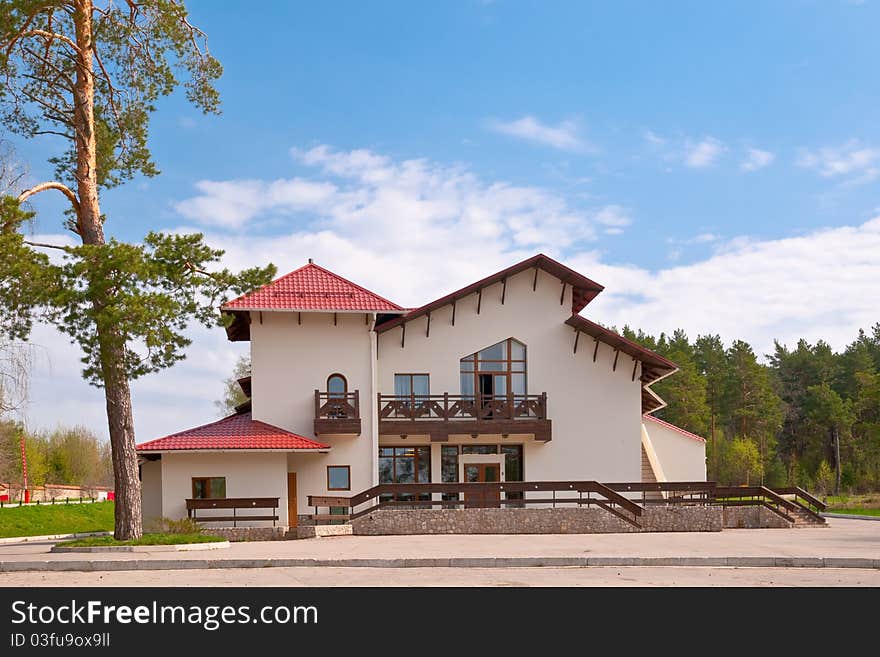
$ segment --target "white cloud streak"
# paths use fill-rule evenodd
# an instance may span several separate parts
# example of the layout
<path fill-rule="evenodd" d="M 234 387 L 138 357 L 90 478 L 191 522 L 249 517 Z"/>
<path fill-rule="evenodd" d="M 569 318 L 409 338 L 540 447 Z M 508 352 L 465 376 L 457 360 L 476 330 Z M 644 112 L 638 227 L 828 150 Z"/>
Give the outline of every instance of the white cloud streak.
<path fill-rule="evenodd" d="M 856 184 L 872 181 L 880 176 L 880 148 L 863 145 L 858 140 L 851 140 L 839 146 L 825 147 L 815 150 L 802 149 L 796 162 L 798 166 L 814 170 L 822 176 L 828 178 L 855 176 L 849 181 Z"/>
<path fill-rule="evenodd" d="M 573 151 L 587 150 L 588 144 L 580 137 L 577 124 L 572 121 L 564 121 L 555 126 L 543 123 L 534 116 L 527 115 L 515 120 L 507 121 L 491 120 L 488 125 L 493 131 L 527 141 L 544 145 L 560 150 Z"/>
<path fill-rule="evenodd" d="M 757 171 L 771 164 L 775 158 L 775 153 L 754 148 L 748 148 L 745 160 L 740 165 L 742 170 L 749 172 Z"/>
<path fill-rule="evenodd" d="M 696 143 L 692 142 L 687 145 L 685 150 L 684 161 L 685 165 L 691 168 L 706 168 L 712 166 L 721 156 L 727 149 L 721 141 L 713 137 L 709 136 Z"/>

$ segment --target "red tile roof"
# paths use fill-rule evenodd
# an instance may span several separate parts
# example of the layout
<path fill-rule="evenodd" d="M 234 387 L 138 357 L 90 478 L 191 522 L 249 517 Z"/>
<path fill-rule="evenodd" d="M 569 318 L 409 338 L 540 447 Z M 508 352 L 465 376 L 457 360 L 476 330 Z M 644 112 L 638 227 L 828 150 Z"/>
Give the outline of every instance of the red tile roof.
<path fill-rule="evenodd" d="M 650 415 L 643 415 L 643 419 L 649 420 L 661 425 L 689 438 L 705 443 L 706 439 L 700 436 L 687 431 L 677 426 Z"/>
<path fill-rule="evenodd" d="M 223 304 L 220 309 L 225 311 L 246 310 L 347 311 L 402 312 L 406 309 L 314 263 L 310 263 L 248 294 Z"/>
<path fill-rule="evenodd" d="M 138 452 L 150 452 L 187 450 L 328 450 L 330 446 L 265 423 L 260 421 L 253 420 L 250 413 L 242 413 L 227 417 L 221 420 L 137 445 Z"/>

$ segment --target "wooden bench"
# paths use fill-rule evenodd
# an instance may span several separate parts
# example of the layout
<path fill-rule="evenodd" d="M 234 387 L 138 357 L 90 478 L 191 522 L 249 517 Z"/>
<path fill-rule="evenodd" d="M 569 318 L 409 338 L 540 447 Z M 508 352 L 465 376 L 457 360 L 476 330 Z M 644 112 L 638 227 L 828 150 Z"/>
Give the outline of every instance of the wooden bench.
<path fill-rule="evenodd" d="M 233 527 L 237 527 L 237 521 L 272 521 L 274 526 L 279 519 L 277 512 L 279 501 L 279 497 L 247 498 L 186 499 L 187 514 L 190 519 L 197 522 L 233 522 Z M 197 516 L 197 511 L 206 509 L 232 509 L 232 515 L 219 515 Z M 238 515 L 236 511 L 242 509 L 272 509 L 272 515 Z"/>

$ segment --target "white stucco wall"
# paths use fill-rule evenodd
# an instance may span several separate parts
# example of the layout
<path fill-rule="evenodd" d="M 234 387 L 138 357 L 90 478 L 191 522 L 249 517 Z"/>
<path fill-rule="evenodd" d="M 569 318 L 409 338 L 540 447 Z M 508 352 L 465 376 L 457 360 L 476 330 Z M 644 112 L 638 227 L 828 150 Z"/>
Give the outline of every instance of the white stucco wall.
<path fill-rule="evenodd" d="M 652 420 L 645 420 L 644 428 L 661 468 L 666 481 L 706 481 L 706 443 L 678 432 Z"/>
<path fill-rule="evenodd" d="M 621 352 L 616 371 L 612 371 L 613 349 L 600 342 L 596 363 L 592 359 L 594 343 L 588 335 L 581 335 L 577 354 L 573 353 L 574 330 L 563 323 L 571 314 L 571 286 L 566 286 L 565 300 L 560 305 L 561 281 L 540 270 L 536 292 L 532 290 L 534 272 L 529 270 L 508 279 L 504 306 L 501 302 L 502 283 L 483 289 L 480 315 L 477 311 L 477 293 L 456 302 L 455 325 L 451 326 L 452 305 L 433 311 L 429 338 L 426 334 L 427 317 L 421 317 L 407 324 L 404 344 L 401 348 L 401 328 L 395 328 L 378 335 L 378 389 L 385 394 L 394 394 L 394 373 L 429 373 L 431 394 L 460 394 L 459 359 L 512 336 L 527 346 L 529 394 L 548 392 L 548 415 L 552 421 L 552 441 L 544 445 L 512 435 L 505 442 L 524 443 L 525 477 L 530 480 L 569 479 L 595 479 L 601 481 L 640 481 L 641 409 L 639 371 L 632 381 L 633 360 Z M 501 436 L 480 436 L 478 442 L 501 442 Z M 425 443 L 416 436 L 409 436 L 408 444 Z M 382 444 L 396 442 L 392 436 L 381 437 Z M 432 468 L 434 480 L 440 480 L 439 468 Z"/>
<path fill-rule="evenodd" d="M 352 492 L 359 492 L 372 486 L 375 459 L 370 411 L 376 404 L 371 375 L 370 348 L 371 332 L 364 313 L 338 313 L 335 326 L 332 313 L 302 313 L 300 325 L 297 313 L 263 312 L 261 324 L 258 313 L 252 313 L 251 339 L 253 418 L 314 439 L 314 389 L 326 390 L 327 377 L 334 372 L 346 377 L 349 391 L 359 390 L 362 422 L 361 436 L 319 436 L 317 440 L 332 445 L 332 452 L 325 454 L 290 454 L 285 467 L 297 474 L 298 514 L 313 512 L 307 505 L 307 495 L 345 495 L 345 493 L 326 491 L 326 465 L 350 465 Z"/>
<path fill-rule="evenodd" d="M 161 461 L 146 461 L 141 464 L 141 484 L 142 506 L 142 514 L 145 525 L 162 517 L 162 476 Z"/>
<path fill-rule="evenodd" d="M 279 497 L 278 525 L 287 525 L 287 452 L 223 452 L 217 453 L 203 452 L 198 453 L 164 453 L 161 460 L 161 483 L 163 516 L 174 519 L 187 517 L 185 500 L 192 497 L 192 477 L 226 477 L 226 497 Z M 237 513 L 259 515 L 271 515 L 271 508 Z M 237 526 L 271 526 L 271 522 L 258 522 L 249 523 L 239 522 Z M 231 510 L 224 510 L 215 515 L 231 515 Z M 213 511 L 199 511 L 198 515 L 211 515 Z M 218 527 L 233 523 L 216 523 Z"/>

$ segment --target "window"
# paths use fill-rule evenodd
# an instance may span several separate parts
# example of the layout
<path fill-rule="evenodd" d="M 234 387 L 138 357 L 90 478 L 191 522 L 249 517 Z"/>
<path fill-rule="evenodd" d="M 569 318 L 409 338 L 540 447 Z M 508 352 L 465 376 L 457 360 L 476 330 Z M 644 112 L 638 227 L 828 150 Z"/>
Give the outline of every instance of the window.
<path fill-rule="evenodd" d="M 510 338 L 463 358 L 460 362 L 460 376 L 461 394 L 465 396 L 506 396 L 511 392 L 515 397 L 525 395 L 527 390 L 526 375 L 526 346 L 515 339 Z"/>
<path fill-rule="evenodd" d="M 346 465 L 332 465 L 327 467 L 327 489 L 331 491 L 338 490 L 350 490 L 350 466 Z"/>
<path fill-rule="evenodd" d="M 427 396 L 429 393 L 429 374 L 415 374 L 405 373 L 403 374 L 395 374 L 394 383 L 396 396 L 407 396 L 414 395 L 418 398 L 420 396 Z"/>
<path fill-rule="evenodd" d="M 327 391 L 330 397 L 344 397 L 347 392 L 347 380 L 343 375 L 336 373 L 330 375 L 327 380 Z"/>
<path fill-rule="evenodd" d="M 192 480 L 192 495 L 193 499 L 221 499 L 226 497 L 226 481 L 225 477 L 194 477 Z"/>
<path fill-rule="evenodd" d="M 498 454 L 498 445 L 461 445 L 461 454 Z"/>
<path fill-rule="evenodd" d="M 430 446 L 413 446 L 409 447 L 379 447 L 379 484 L 398 483 L 404 484 L 413 483 L 431 483 L 431 450 Z M 406 494 L 396 495 L 398 501 L 411 500 L 413 496 Z M 430 494 L 419 495 L 419 499 L 430 499 Z M 381 499 L 391 499 L 389 495 Z"/>

